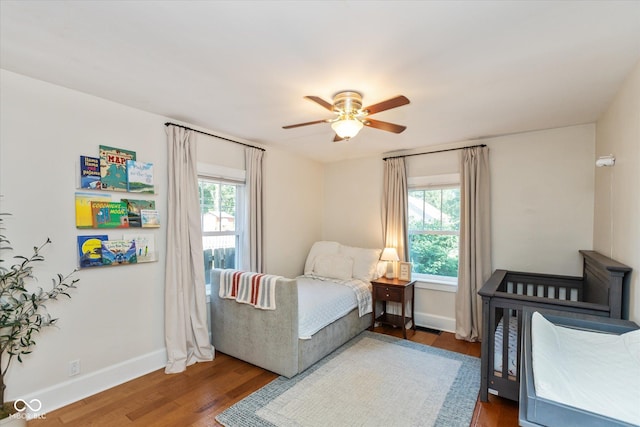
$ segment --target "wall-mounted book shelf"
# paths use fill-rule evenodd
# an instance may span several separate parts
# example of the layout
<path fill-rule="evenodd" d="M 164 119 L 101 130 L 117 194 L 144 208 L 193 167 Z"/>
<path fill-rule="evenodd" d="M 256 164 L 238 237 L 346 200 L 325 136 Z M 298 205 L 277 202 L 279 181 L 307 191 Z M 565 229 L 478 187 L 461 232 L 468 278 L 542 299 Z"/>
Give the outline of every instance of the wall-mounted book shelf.
<path fill-rule="evenodd" d="M 155 236 L 152 230 L 160 227 L 160 217 L 154 200 L 138 198 L 155 194 L 152 163 L 137 161 L 135 151 L 100 145 L 99 150 L 99 157 L 80 156 L 79 175 L 79 192 L 75 192 L 75 205 L 76 225 L 78 229 L 99 230 L 103 233 L 116 229 L 125 230 L 125 234 L 114 238 L 106 234 L 77 235 L 79 268 L 135 264 L 157 261 L 157 251 L 155 245 Z M 125 197 L 116 201 L 114 196 L 119 193 L 127 193 Z"/>

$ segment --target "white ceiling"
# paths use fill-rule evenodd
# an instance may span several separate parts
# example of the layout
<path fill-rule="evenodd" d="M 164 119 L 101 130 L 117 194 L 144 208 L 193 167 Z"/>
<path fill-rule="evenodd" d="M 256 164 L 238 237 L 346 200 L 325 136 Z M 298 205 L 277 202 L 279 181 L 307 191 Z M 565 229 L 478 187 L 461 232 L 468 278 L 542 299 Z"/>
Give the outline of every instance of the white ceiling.
<path fill-rule="evenodd" d="M 602 113 L 640 57 L 640 1 L 192 1 L 0 1 L 0 64 L 2 68 L 182 121 L 207 130 L 289 150 L 324 162 L 458 142 L 480 137 L 594 122 Z M 410 105 L 379 113 L 372 118 L 408 126 L 404 133 L 398 134 L 367 128 L 349 143 L 335 144 L 328 123 L 287 130 L 281 126 L 333 117 L 328 111 L 302 97 L 313 94 L 329 101 L 336 92 L 348 89 L 362 92 L 365 106 L 402 94 L 412 100 Z"/>

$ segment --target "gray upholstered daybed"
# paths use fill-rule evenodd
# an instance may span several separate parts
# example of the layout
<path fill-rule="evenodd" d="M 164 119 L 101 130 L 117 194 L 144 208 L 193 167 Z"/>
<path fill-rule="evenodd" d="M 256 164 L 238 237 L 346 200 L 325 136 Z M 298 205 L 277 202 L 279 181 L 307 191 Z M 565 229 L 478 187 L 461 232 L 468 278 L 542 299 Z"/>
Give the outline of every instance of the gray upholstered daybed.
<path fill-rule="evenodd" d="M 348 247 L 335 242 L 316 242 L 309 254 L 305 266 L 305 275 L 295 279 L 279 278 L 275 285 L 275 310 L 263 310 L 228 299 L 220 298 L 219 293 L 222 270 L 212 269 L 211 284 L 211 325 L 212 343 L 216 350 L 289 378 L 303 371 L 372 325 L 372 313 L 362 314 L 357 307 L 311 335 L 300 338 L 300 307 L 309 307 L 309 303 L 302 304 L 298 299 L 303 280 L 309 277 L 318 278 L 329 286 L 333 286 L 332 280 L 345 281 L 348 277 L 371 280 L 377 276 L 379 269 L 378 262 L 381 250 Z"/>
<path fill-rule="evenodd" d="M 640 387 L 640 331 L 637 324 L 629 321 L 561 311 L 525 309 L 523 327 L 522 372 L 520 386 L 519 425 L 527 427 L 547 426 L 578 427 L 615 426 L 629 426 L 640 425 Z"/>

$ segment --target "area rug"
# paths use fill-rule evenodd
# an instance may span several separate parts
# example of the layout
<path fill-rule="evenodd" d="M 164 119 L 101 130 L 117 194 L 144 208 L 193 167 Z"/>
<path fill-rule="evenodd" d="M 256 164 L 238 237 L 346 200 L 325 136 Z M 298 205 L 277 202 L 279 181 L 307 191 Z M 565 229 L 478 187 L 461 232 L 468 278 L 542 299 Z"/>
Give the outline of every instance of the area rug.
<path fill-rule="evenodd" d="M 477 399 L 480 382 L 480 359 L 376 333 L 365 331 L 304 372 L 290 379 L 280 377 L 218 415 L 215 420 L 227 427 L 277 426 L 281 427 L 344 426 L 469 426 Z"/>

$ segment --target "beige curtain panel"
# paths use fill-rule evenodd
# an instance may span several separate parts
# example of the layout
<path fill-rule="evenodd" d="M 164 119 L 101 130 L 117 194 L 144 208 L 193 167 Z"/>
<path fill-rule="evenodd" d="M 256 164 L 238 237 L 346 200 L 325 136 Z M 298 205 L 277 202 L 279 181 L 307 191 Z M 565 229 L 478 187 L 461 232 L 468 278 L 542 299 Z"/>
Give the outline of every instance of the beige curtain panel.
<path fill-rule="evenodd" d="M 263 248 L 263 194 L 262 190 L 263 174 L 263 159 L 264 151 L 257 148 L 245 148 L 245 155 L 246 181 L 246 211 L 245 216 L 246 220 L 245 233 L 245 242 L 243 246 L 242 267 L 243 270 L 261 273 L 265 271 Z"/>
<path fill-rule="evenodd" d="M 408 248 L 408 229 L 407 225 L 408 211 L 408 191 L 406 167 L 404 157 L 386 159 L 384 165 L 382 215 L 384 246 L 396 248 L 400 261 L 405 261 L 409 259 Z"/>
<path fill-rule="evenodd" d="M 458 285 L 456 296 L 456 338 L 471 341 L 478 341 L 482 339 L 482 302 L 477 293 L 484 283 L 491 275 L 490 208 L 490 185 L 489 152 L 488 147 L 472 147 L 463 149 L 460 156 L 461 183 L 460 200 L 461 208 Z"/>
<path fill-rule="evenodd" d="M 165 373 L 176 373 L 184 371 L 186 367 L 197 362 L 214 360 L 214 350 L 209 340 L 206 310 L 206 297 L 198 183 L 196 152 L 196 146 L 193 131 L 173 126 L 168 126 L 168 182 L 167 245 L 165 291 L 165 340 L 168 357 Z"/>

